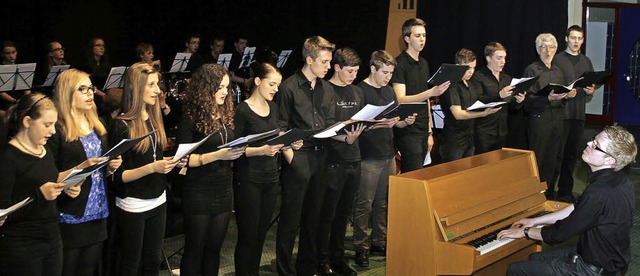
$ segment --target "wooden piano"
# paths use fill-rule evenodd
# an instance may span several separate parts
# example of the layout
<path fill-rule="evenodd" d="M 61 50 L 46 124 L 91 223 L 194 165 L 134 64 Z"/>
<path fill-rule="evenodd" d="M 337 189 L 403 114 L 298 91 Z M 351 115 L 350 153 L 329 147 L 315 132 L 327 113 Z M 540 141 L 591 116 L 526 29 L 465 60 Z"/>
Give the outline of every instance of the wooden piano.
<path fill-rule="evenodd" d="M 534 152 L 505 148 L 499 150 L 390 177 L 388 212 L 388 223 L 386 275 L 399 275 L 505 275 L 507 266 L 513 262 L 526 259 L 529 254 L 541 250 L 541 246 L 531 240 L 519 239 L 508 241 L 496 241 L 495 236 L 500 229 L 506 228 L 519 219 L 538 215 L 542 212 L 552 212 L 564 208 L 568 204 L 552 201 L 547 201 L 544 194 L 546 183 L 540 183 Z"/>

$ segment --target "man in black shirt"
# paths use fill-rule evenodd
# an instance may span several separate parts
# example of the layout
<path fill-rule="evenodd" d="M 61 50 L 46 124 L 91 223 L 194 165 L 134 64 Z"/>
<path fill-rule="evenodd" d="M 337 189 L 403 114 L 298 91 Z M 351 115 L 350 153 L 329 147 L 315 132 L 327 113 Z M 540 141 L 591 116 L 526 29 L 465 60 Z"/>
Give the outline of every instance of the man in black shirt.
<path fill-rule="evenodd" d="M 527 238 L 551 244 L 560 243 L 576 235 L 579 237 L 577 248 L 569 248 L 535 253 L 529 256 L 529 260 L 515 263 L 509 266 L 508 275 L 622 275 L 631 261 L 630 246 L 630 233 L 635 205 L 633 185 L 629 179 L 621 170 L 635 159 L 637 148 L 633 135 L 620 126 L 608 126 L 588 143 L 582 154 L 582 159 L 591 168 L 586 189 L 577 202 L 559 211 L 539 217 L 523 219 L 513 224 L 512 228 L 501 231 L 498 235 L 498 239 L 513 238 Z"/>
<path fill-rule="evenodd" d="M 512 92 L 513 86 L 509 86 L 512 78 L 503 71 L 506 61 L 506 49 L 500 42 L 491 42 L 484 47 L 484 54 L 487 65 L 481 68 L 475 72 L 471 80 L 472 85 L 479 101 L 484 103 L 504 101 L 512 101 Z M 509 130 L 507 121 L 509 106 L 505 106 L 494 115 L 476 119 L 474 136 L 475 148 L 475 154 L 479 154 L 499 149 L 505 146 Z M 524 94 L 518 94 L 514 97 L 521 103 L 524 98 Z M 524 123 L 521 129 L 526 130 Z M 514 104 L 513 109 L 520 106 Z"/>
<path fill-rule="evenodd" d="M 325 171 L 328 185 L 323 199 L 318 232 L 318 253 L 319 265 L 318 272 L 322 275 L 357 275 L 356 271 L 349 267 L 348 262 L 344 257 L 344 241 L 349 216 L 351 215 L 356 191 L 360 182 L 361 166 L 360 150 L 358 144 L 358 137 L 364 129 L 364 124 L 352 124 L 345 127 L 346 134 L 334 136 L 328 147 L 328 163 Z M 347 121 L 364 107 L 362 92 L 360 88 L 352 84 L 356 77 L 361 63 L 360 58 L 352 48 L 341 48 L 336 51 L 333 57 L 334 63 L 334 74 L 329 81 L 335 92 L 335 120 L 340 121 Z"/>
<path fill-rule="evenodd" d="M 314 275 L 317 267 L 317 234 L 320 208 L 324 192 L 327 186 L 324 175 L 327 153 L 325 148 L 326 141 L 309 137 L 304 139 L 304 146 L 294 153 L 294 157 L 287 166 L 283 167 L 282 184 L 282 202 L 276 240 L 276 259 L 278 274 L 283 275 Z M 278 106 L 278 125 L 282 130 L 297 129 L 317 131 L 322 130 L 335 123 L 335 107 L 334 92 L 332 86 L 326 81 L 322 79 L 327 73 L 330 68 L 334 44 L 319 36 L 315 36 L 306 39 L 303 46 L 303 56 L 305 63 L 302 69 L 282 82 L 276 95 L 276 102 Z M 300 232 L 296 270 L 291 269 L 292 257 L 296 233 L 300 225 Z"/>
<path fill-rule="evenodd" d="M 399 122 L 399 117 L 388 119 L 387 124 L 364 132 L 359 139 L 360 153 L 362 158 L 361 165 L 362 170 L 360 183 L 356 196 L 356 205 L 354 209 L 354 230 L 353 241 L 356 254 L 356 264 L 361 267 L 369 266 L 369 254 L 381 256 L 386 256 L 386 244 L 389 176 L 396 174 L 395 151 L 393 143 L 393 126 L 403 128 L 414 123 L 416 113 Z M 365 104 L 383 106 L 396 101 L 395 93 L 389 84 L 397 62 L 387 51 L 379 50 L 372 53 L 370 63 L 371 75 L 358 85 L 362 90 Z M 371 235 L 367 232 L 371 224 Z"/>
<path fill-rule="evenodd" d="M 563 146 L 562 161 L 559 169 L 558 190 L 557 196 L 560 201 L 573 202 L 573 172 L 577 159 L 577 150 L 576 146 L 579 142 L 584 130 L 585 116 L 585 109 L 586 99 L 592 95 L 595 90 L 595 85 L 584 88 L 577 88 L 575 97 L 571 99 L 567 99 L 564 107 L 565 115 L 563 136 L 561 138 L 561 142 Z M 565 40 L 567 44 L 566 50 L 558 54 L 554 58 L 554 62 L 564 74 L 564 85 L 569 84 L 586 72 L 595 71 L 589 58 L 579 52 L 584 41 L 584 30 L 575 24 L 567 29 Z M 558 178 L 556 174 L 553 179 L 554 181 Z"/>
<path fill-rule="evenodd" d="M 441 95 L 448 89 L 450 82 L 448 81 L 438 86 L 428 88 L 427 81 L 430 77 L 429 66 L 426 60 L 420 54 L 426 44 L 426 23 L 422 20 L 415 17 L 404 22 L 402 27 L 403 39 L 408 48 L 396 58 L 397 64 L 391 82 L 399 103 L 428 101 L 429 98 Z M 396 144 L 401 154 L 401 171 L 406 172 L 422 168 L 425 156 L 431 149 L 433 142 L 430 120 L 429 108 L 418 113 L 415 124 L 405 128 L 395 130 Z"/>
<path fill-rule="evenodd" d="M 204 63 L 217 63 L 219 56 L 224 50 L 225 42 L 224 38 L 217 36 L 213 36 L 210 42 L 210 51 L 203 56 Z"/>
<path fill-rule="evenodd" d="M 564 79 L 562 72 L 552 61 L 557 49 L 557 41 L 551 33 L 542 33 L 536 39 L 535 45 L 540 59 L 526 67 L 522 77 L 538 77 L 537 81 L 528 90 L 523 105 L 529 116 L 527 134 L 529 148 L 535 152 L 537 164 L 539 169 L 540 181 L 547 183 L 548 187 L 546 194 L 548 199 L 555 199 L 555 184 L 552 180 L 555 171 L 559 165 L 558 159 L 562 146 L 559 142 L 563 129 L 564 112 L 562 99 L 575 95 L 575 90 L 568 93 L 551 93 L 547 94 L 539 92 L 550 83 L 562 83 Z"/>
<path fill-rule="evenodd" d="M 202 66 L 203 62 L 203 58 L 198 53 L 200 42 L 200 35 L 195 33 L 186 36 L 185 43 L 185 48 L 184 53 L 190 53 L 192 54 L 185 70 L 192 73 Z"/>
<path fill-rule="evenodd" d="M 456 64 L 469 66 L 469 67 L 462 79 L 453 83 L 445 93 L 441 97 L 442 110 L 445 115 L 441 143 L 439 150 L 443 162 L 447 162 L 456 160 L 474 155 L 474 123 L 476 118 L 484 118 L 497 112 L 504 107 L 493 108 L 477 111 L 469 111 L 466 109 L 476 102 L 476 93 L 470 85 L 470 80 L 473 75 L 477 63 L 475 54 L 470 50 L 463 48 L 457 52 L 455 56 Z"/>

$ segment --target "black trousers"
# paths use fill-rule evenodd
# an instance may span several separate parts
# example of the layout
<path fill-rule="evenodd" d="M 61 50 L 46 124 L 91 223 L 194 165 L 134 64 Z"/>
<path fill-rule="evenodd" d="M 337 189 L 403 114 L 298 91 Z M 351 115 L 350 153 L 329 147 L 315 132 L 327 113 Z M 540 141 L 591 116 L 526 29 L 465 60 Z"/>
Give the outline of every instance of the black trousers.
<path fill-rule="evenodd" d="M 564 145 L 561 157 L 560 156 L 561 163 L 559 171 L 559 177 L 553 177 L 558 179 L 558 192 L 557 194 L 558 198 L 572 195 L 574 183 L 573 174 L 578 157 L 579 148 L 584 148 L 585 145 L 581 145 L 579 144 L 584 132 L 584 120 L 570 119 L 566 119 L 564 122 L 564 130 L 562 139 Z"/>
<path fill-rule="evenodd" d="M 394 136 L 396 145 L 401 155 L 401 172 L 403 173 L 423 168 L 424 160 L 426 156 L 428 148 L 428 137 L 427 133 L 419 133 L 409 132 L 402 130 L 394 130 Z"/>
<path fill-rule="evenodd" d="M 559 108 L 552 108 L 539 115 L 531 115 L 529 119 L 528 139 L 530 148 L 535 153 L 541 182 L 547 182 L 547 198 L 555 198 L 555 184 L 553 180 L 553 176 L 556 170 L 559 166 L 558 158 L 563 145 L 559 142 L 561 138 L 564 126 L 562 115 L 563 110 Z"/>
<path fill-rule="evenodd" d="M 118 239 L 120 251 L 120 267 L 118 275 L 139 275 L 139 271 L 142 270 L 142 275 L 158 275 L 161 261 L 161 248 L 165 230 L 166 216 L 166 204 L 162 204 L 154 209 L 140 213 L 131 213 L 116 207 L 116 214 L 118 229 Z"/>
<path fill-rule="evenodd" d="M 49 239 L 41 239 L 0 236 L 0 276 L 7 276 L 12 275 L 39 276 L 49 275 L 54 276 L 61 275 L 63 262 L 63 250 L 61 237 L 59 234 Z"/>
<path fill-rule="evenodd" d="M 326 152 L 323 148 L 318 150 L 308 149 L 302 149 L 295 152 L 292 163 L 284 167 L 282 179 L 282 202 L 276 240 L 276 262 L 279 275 L 292 275 L 296 274 L 300 276 L 313 275 L 317 266 L 317 239 L 319 216 L 323 195 L 327 185 L 324 170 L 326 159 Z M 295 239 L 299 226 L 300 228 L 296 273 L 292 267 L 292 257 Z"/>
<path fill-rule="evenodd" d="M 263 247 L 276 204 L 278 188 L 278 182 L 268 182 L 264 183 L 243 181 L 234 184 L 235 212 L 238 229 L 238 239 L 235 248 L 234 258 L 235 264 L 235 275 L 241 276 L 250 275 L 258 275 Z"/>
<path fill-rule="evenodd" d="M 343 261 L 344 255 L 344 243 L 349 216 L 353 214 L 353 208 L 355 201 L 355 197 L 361 177 L 361 166 L 359 160 L 358 162 L 342 163 L 335 163 L 329 164 L 326 171 L 328 186 L 326 190 L 320 215 L 320 221 L 318 233 L 318 258 L 320 262 L 335 263 Z"/>
<path fill-rule="evenodd" d="M 500 149 L 506 145 L 507 135 L 497 135 L 497 134 L 479 130 L 476 127 L 474 134 L 475 150 L 474 154 L 476 155 Z"/>
<path fill-rule="evenodd" d="M 514 263 L 509 266 L 507 273 L 507 275 L 514 276 L 551 275 L 559 276 L 564 275 L 572 275 L 591 276 L 602 275 L 588 268 L 588 264 L 584 262 L 580 256 L 576 252 L 574 248 L 565 248 L 534 253 L 529 256 L 528 260 Z"/>

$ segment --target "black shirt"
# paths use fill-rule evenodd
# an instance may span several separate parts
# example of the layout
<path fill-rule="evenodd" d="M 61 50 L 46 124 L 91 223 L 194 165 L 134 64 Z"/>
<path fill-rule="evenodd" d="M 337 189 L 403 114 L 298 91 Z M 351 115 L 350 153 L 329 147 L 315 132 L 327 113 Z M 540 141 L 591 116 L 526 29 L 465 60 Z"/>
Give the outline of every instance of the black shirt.
<path fill-rule="evenodd" d="M 133 148 L 122 154 L 122 164 L 116 171 L 113 176 L 113 181 L 115 194 L 120 198 L 131 197 L 141 199 L 151 199 L 158 198 L 165 191 L 166 183 L 166 177 L 164 174 L 154 173 L 144 176 L 132 182 L 124 183 L 122 179 L 122 175 L 125 170 L 130 170 L 135 169 L 156 161 L 163 159 L 163 149 L 158 145 L 156 148 L 156 158 L 154 161 L 152 145 L 145 153 L 137 153 Z M 109 138 L 109 144 L 114 146 L 123 139 L 135 138 L 130 136 L 128 127 L 122 119 L 112 119 L 108 134 Z M 146 119 L 145 124 L 148 132 L 152 131 L 152 127 L 150 121 Z M 157 141 L 154 134 L 144 139 L 152 139 L 152 141 Z"/>
<path fill-rule="evenodd" d="M 0 155 L 0 174 L 3 178 L 0 182 L 0 208 L 4 209 L 29 197 L 34 201 L 9 215 L 4 225 L 0 226 L 0 235 L 5 236 L 28 238 L 47 239 L 60 234 L 58 225 L 59 215 L 55 200 L 51 201 L 46 200 L 39 189 L 44 183 L 57 181 L 58 175 L 52 155 L 48 150 L 42 159 L 23 152 L 9 143 Z M 0 251 L 3 246 L 0 242 Z"/>
<path fill-rule="evenodd" d="M 540 59 L 526 67 L 522 77 L 526 78 L 539 76 L 538 80 L 527 90 L 527 94 L 523 103 L 525 109 L 530 115 L 537 116 L 539 115 L 549 108 L 562 108 L 563 101 L 549 101 L 547 95 L 537 95 L 537 92 L 544 88 L 546 86 L 551 83 L 561 84 L 565 81 L 561 70 L 554 64 L 549 69 Z"/>
<path fill-rule="evenodd" d="M 354 85 L 340 86 L 330 83 L 334 90 L 335 91 L 334 98 L 336 106 L 335 113 L 335 119 L 338 121 L 344 121 L 348 120 L 365 106 L 363 102 L 362 90 L 358 87 Z M 328 160 L 333 163 L 354 162 L 361 160 L 359 145 L 358 140 L 350 145 L 342 141 L 331 139 L 330 142 Z M 357 124 L 347 125 L 346 127 L 349 131 L 357 126 Z"/>
<path fill-rule="evenodd" d="M 279 179 L 279 153 L 272 157 L 268 156 L 261 156 L 247 157 L 244 153 L 236 162 L 236 167 L 237 171 L 236 178 L 241 181 L 262 182 L 277 182 Z M 245 101 L 239 104 L 235 112 L 234 122 L 235 126 L 235 136 L 240 137 L 265 132 L 278 128 L 277 119 L 277 105 L 273 102 L 268 102 L 270 112 L 267 116 L 263 117 L 254 112 Z"/>
<path fill-rule="evenodd" d="M 633 221 L 633 216 L 635 205 L 635 199 L 633 185 L 626 175 L 621 171 L 616 172 L 612 169 L 602 169 L 589 174 L 587 187 L 578 200 L 574 210 L 570 215 L 552 225 L 542 228 L 541 233 L 544 243 L 555 244 L 565 241 L 575 235 L 579 235 L 577 251 L 585 262 L 601 267 L 610 272 L 623 271 L 631 261 L 630 244 L 630 231 Z"/>
<path fill-rule="evenodd" d="M 495 77 L 490 69 L 485 66 L 475 72 L 471 80 L 470 84 L 473 88 L 472 89 L 476 94 L 479 101 L 486 103 L 504 101 L 511 101 L 512 97 L 501 98 L 499 93 L 504 87 L 509 86 L 512 79 L 512 77 L 503 72 L 499 72 L 499 80 Z M 503 108 L 494 114 L 485 117 L 475 118 L 475 129 L 477 132 L 490 133 L 499 136 L 506 136 L 508 132 L 507 118 L 508 116 L 508 108 L 503 107 Z M 515 103 L 515 99 L 511 102 Z"/>
<path fill-rule="evenodd" d="M 279 87 L 279 92 L 275 95 L 275 100 L 278 106 L 278 124 L 283 131 L 296 128 L 298 129 L 320 131 L 335 123 L 335 109 L 334 92 L 332 86 L 325 80 L 318 78 L 313 89 L 310 85 L 312 83 L 305 77 L 301 70 L 297 70 L 295 74 L 283 81 Z M 323 145 L 327 142 L 309 137 L 304 139 L 304 147 Z"/>
<path fill-rule="evenodd" d="M 428 62 L 421 56 L 419 56 L 419 60 L 415 60 L 404 50 L 396 59 L 397 63 L 390 84 L 406 84 L 406 96 L 418 94 L 428 89 L 427 81 L 430 77 L 430 74 Z M 414 124 L 403 128 L 404 131 L 411 132 L 425 133 L 428 129 L 429 117 L 429 111 L 426 109 L 420 112 L 419 111 Z"/>
<path fill-rule="evenodd" d="M 441 97 L 442 110 L 445 116 L 444 119 L 444 123 L 443 136 L 441 141 L 443 144 L 456 145 L 461 147 L 473 145 L 473 137 L 474 119 L 464 120 L 457 120 L 452 113 L 450 108 L 455 105 L 460 106 L 462 110 L 466 110 L 470 106 L 476 101 L 476 95 L 466 86 L 462 80 L 453 83 Z"/>
<path fill-rule="evenodd" d="M 46 145 L 51 152 L 55 161 L 56 166 L 59 171 L 66 171 L 88 159 L 80 138 L 74 141 L 66 142 L 65 133 L 59 125 L 56 125 L 56 133 L 51 137 Z M 58 206 L 61 212 L 81 217 L 84 214 L 93 182 L 90 176 L 82 183 L 81 192 L 77 197 L 72 199 L 63 192 L 57 199 Z M 108 152 L 106 136 L 100 136 L 102 153 Z"/>
<path fill-rule="evenodd" d="M 392 128 L 379 128 L 363 132 L 359 137 L 359 144 L 361 156 L 363 160 L 372 159 L 387 159 L 395 157 L 395 152 L 393 140 L 394 136 Z M 379 106 L 386 105 L 393 101 L 397 102 L 396 95 L 392 87 L 388 85 L 380 88 L 376 88 L 363 81 L 357 85 L 362 91 L 365 105 L 370 104 Z"/>
<path fill-rule="evenodd" d="M 564 76 L 564 80 L 563 84 L 567 85 L 572 82 L 586 72 L 595 71 L 589 58 L 582 54 L 574 56 L 564 51 L 555 55 L 553 63 L 560 68 Z M 589 97 L 582 88 L 578 88 L 576 96 L 574 98 L 566 99 L 564 110 L 566 119 L 572 119 L 585 120 L 585 106 L 587 97 Z"/>

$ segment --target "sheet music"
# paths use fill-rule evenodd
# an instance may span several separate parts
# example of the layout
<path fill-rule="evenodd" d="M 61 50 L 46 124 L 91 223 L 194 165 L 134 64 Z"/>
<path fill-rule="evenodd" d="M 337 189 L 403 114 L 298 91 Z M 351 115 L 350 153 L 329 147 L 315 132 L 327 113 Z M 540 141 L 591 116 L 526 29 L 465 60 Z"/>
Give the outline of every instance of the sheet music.
<path fill-rule="evenodd" d="M 510 84 L 510 86 L 513 86 L 524 82 L 534 78 L 535 77 L 530 77 L 528 78 L 512 78 L 512 80 Z"/>
<path fill-rule="evenodd" d="M 234 147 L 246 144 L 276 135 L 280 132 L 280 128 L 277 128 L 272 130 L 260 133 L 248 135 L 243 137 L 238 138 L 232 141 L 222 145 L 218 146 L 218 148 L 233 147 Z"/>
<path fill-rule="evenodd" d="M 88 177 L 94 172 L 102 168 L 108 164 L 107 160 L 104 161 L 97 164 L 98 166 L 95 165 L 91 167 L 92 169 L 85 172 L 82 172 L 86 170 L 87 169 L 75 169 L 70 172 L 60 183 L 64 183 L 66 184 L 63 189 L 68 189 L 71 187 L 76 185 L 84 180 Z"/>
<path fill-rule="evenodd" d="M 49 72 L 43 85 L 41 86 L 45 87 L 48 87 L 53 86 L 54 82 L 59 74 L 69 69 L 71 65 L 55 65 L 57 66 L 52 66 L 51 70 Z"/>
<path fill-rule="evenodd" d="M 431 108 L 432 111 L 433 127 L 438 129 L 442 129 L 444 126 L 444 118 L 445 116 L 442 110 L 442 109 L 441 105 L 437 104 L 439 105 L 433 105 Z"/>
<path fill-rule="evenodd" d="M 102 157 L 109 157 L 110 160 L 115 158 L 125 152 L 131 148 L 140 141 L 156 132 L 158 130 L 154 130 L 150 132 L 137 138 L 123 139 L 116 145 L 114 146 L 108 151 L 101 156 Z"/>
<path fill-rule="evenodd" d="M 12 91 L 13 89 L 13 85 L 15 82 L 14 77 L 15 79 L 15 74 L 17 71 L 17 65 L 13 64 L 15 65 L 0 65 L 0 91 Z"/>
<path fill-rule="evenodd" d="M 224 66 L 224 68 L 228 70 L 232 56 L 232 54 L 230 53 L 222 53 L 224 54 L 220 54 L 217 61 L 217 64 Z"/>
<path fill-rule="evenodd" d="M 213 132 L 198 142 L 192 143 L 185 143 L 179 144 L 177 151 L 172 160 L 173 162 L 177 161 L 186 156 L 192 152 L 201 145 L 209 139 L 212 135 L 216 133 L 217 132 Z"/>
<path fill-rule="evenodd" d="M 123 66 L 119 67 L 112 67 L 105 83 L 104 89 L 102 90 L 107 90 L 109 89 L 123 87 L 124 78 L 124 74 L 128 68 L 129 67 Z"/>
<path fill-rule="evenodd" d="M 466 109 L 469 111 L 473 111 L 473 110 L 491 108 L 497 107 L 501 105 L 508 103 L 506 102 L 494 102 L 488 103 L 486 104 L 478 100 L 477 101 Z"/>
<path fill-rule="evenodd" d="M 256 47 L 246 47 L 244 52 L 242 58 L 241 64 L 239 65 L 238 69 L 246 67 L 248 67 L 253 59 L 254 54 L 256 49 Z"/>
<path fill-rule="evenodd" d="M 293 50 L 282 50 L 280 54 L 279 55 L 277 63 L 277 68 L 283 68 L 287 61 Z"/>
<path fill-rule="evenodd" d="M 423 162 L 423 166 L 424 166 L 428 165 L 432 163 L 432 159 L 431 156 L 430 151 L 428 152 L 427 153 Z"/>
<path fill-rule="evenodd" d="M 8 208 L 4 209 L 0 209 L 0 217 L 5 216 L 12 213 L 21 208 L 25 206 L 30 203 L 31 203 L 32 199 L 29 197 L 28 197 L 23 200 L 13 205 Z"/>
<path fill-rule="evenodd" d="M 25 64 L 17 64 L 17 76 L 15 80 L 16 82 L 14 90 L 26 90 L 31 89 L 36 68 L 36 63 L 29 63 Z"/>
<path fill-rule="evenodd" d="M 375 117 L 379 115 L 388 108 L 395 103 L 395 101 L 391 101 L 390 103 L 384 106 L 377 106 L 369 104 L 368 104 L 363 108 L 351 117 L 351 120 L 363 121 L 367 120 L 371 120 L 375 118 Z"/>
<path fill-rule="evenodd" d="M 192 55 L 192 53 L 176 53 L 176 55 L 174 59 L 169 72 L 171 73 L 184 72 Z"/>

